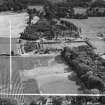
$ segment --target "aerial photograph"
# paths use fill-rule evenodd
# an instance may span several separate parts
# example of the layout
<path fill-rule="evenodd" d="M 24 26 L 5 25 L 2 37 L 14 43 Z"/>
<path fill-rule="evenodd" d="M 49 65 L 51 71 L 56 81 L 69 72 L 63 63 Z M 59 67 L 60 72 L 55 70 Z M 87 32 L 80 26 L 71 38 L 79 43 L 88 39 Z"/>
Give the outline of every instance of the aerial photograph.
<path fill-rule="evenodd" d="M 0 91 L 4 93 L 17 94 L 33 94 L 31 95 L 38 94 L 105 94 L 105 0 L 0 0 L 0 86 Z M 8 90 L 9 85 L 9 92 L 4 90 Z M 4 86 L 4 80 L 5 82 L 6 86 Z M 34 105 L 33 103 L 29 105 Z"/>

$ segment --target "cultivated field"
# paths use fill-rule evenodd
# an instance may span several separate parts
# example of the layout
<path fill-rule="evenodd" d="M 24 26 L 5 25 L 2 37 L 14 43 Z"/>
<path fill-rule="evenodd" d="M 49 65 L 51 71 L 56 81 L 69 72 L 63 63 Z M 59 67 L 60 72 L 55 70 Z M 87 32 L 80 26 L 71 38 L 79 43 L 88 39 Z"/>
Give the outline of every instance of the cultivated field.
<path fill-rule="evenodd" d="M 24 31 L 25 28 L 27 24 L 25 23 L 27 23 L 28 15 L 29 14 L 25 13 L 15 14 L 17 13 L 10 15 L 10 17 L 9 17 L 11 21 L 11 32 L 12 30 L 11 35 L 13 37 L 19 37 L 20 35 L 19 34 Z"/>

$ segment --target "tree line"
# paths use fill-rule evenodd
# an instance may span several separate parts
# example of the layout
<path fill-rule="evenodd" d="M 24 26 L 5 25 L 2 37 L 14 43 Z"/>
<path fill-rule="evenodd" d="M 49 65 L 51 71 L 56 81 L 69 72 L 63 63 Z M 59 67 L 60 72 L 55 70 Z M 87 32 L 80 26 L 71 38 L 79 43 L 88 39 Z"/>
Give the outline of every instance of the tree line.
<path fill-rule="evenodd" d="M 40 96 L 36 99 L 31 100 L 33 101 L 26 103 L 28 102 L 26 102 L 21 105 L 87 105 L 88 102 L 92 103 L 91 104 L 91 105 L 98 102 L 100 104 L 105 104 L 105 97 L 103 96 Z M 18 101 L 14 99 L 8 98 L 0 98 L 0 105 L 19 105 Z"/>
<path fill-rule="evenodd" d="M 83 82 L 87 89 L 89 89 L 88 93 L 89 92 L 90 93 L 94 91 L 90 91 L 94 89 L 97 90 L 98 93 L 105 92 L 105 80 L 104 82 L 105 78 L 103 77 L 105 77 L 104 73 L 105 67 L 105 60 L 100 57 L 96 54 L 95 53 L 89 46 L 82 46 L 72 49 L 68 47 L 65 47 L 61 54 L 64 59 L 67 63 L 72 69 L 75 73 L 76 72 L 81 81 Z"/>
<path fill-rule="evenodd" d="M 2 4 L 0 6 L 0 11 L 19 11 L 25 9 L 30 5 L 33 5 L 42 4 L 41 0 L 4 0 Z"/>

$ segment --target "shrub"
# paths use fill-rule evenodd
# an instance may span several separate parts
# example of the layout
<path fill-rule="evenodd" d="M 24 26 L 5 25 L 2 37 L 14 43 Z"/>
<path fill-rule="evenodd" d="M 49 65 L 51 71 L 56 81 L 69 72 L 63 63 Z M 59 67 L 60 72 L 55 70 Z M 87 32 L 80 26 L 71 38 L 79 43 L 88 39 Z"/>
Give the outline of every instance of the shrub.
<path fill-rule="evenodd" d="M 75 49 L 70 49 L 69 47 L 65 47 L 62 53 L 62 54 L 65 59 L 65 60 L 69 65 L 72 69 L 73 70 L 77 73 L 78 76 L 83 82 L 88 89 L 98 89 L 103 92 L 105 87 L 104 83 L 105 79 L 105 60 L 104 60 L 93 52 L 92 49 L 88 48 L 90 47 L 84 46 L 80 46 L 82 47 L 73 48 Z"/>
<path fill-rule="evenodd" d="M 0 105 L 18 105 L 16 100 L 14 100 L 7 98 L 1 98 L 0 101 Z"/>
<path fill-rule="evenodd" d="M 32 105 L 36 105 L 38 104 L 34 101 L 33 101 L 29 104 Z"/>
<path fill-rule="evenodd" d="M 61 53 L 61 55 L 66 59 L 64 60 L 69 60 L 71 53 L 71 49 L 68 47 L 64 47 L 64 49 Z"/>
<path fill-rule="evenodd" d="M 89 71 L 92 71 L 92 69 L 87 65 L 83 63 L 78 62 L 80 61 L 74 60 L 72 62 L 72 67 L 73 65 L 75 70 L 79 77 L 80 76 L 85 74 Z"/>
<path fill-rule="evenodd" d="M 102 79 L 97 76 L 96 76 L 92 74 L 87 74 L 83 76 L 82 79 L 86 86 L 90 89 L 94 89 L 95 88 L 101 90 L 105 89 L 104 88 L 104 83 Z"/>

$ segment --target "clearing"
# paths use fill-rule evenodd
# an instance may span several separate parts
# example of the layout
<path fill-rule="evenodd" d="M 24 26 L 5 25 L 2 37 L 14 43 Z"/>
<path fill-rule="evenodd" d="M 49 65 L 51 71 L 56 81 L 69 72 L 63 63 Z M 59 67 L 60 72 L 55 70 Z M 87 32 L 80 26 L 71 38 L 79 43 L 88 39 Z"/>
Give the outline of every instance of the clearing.
<path fill-rule="evenodd" d="M 82 88 L 79 82 L 80 82 L 77 77 L 75 73 L 74 74 L 61 58 L 61 56 L 59 55 L 53 55 L 49 56 L 43 55 L 45 56 L 24 57 L 13 57 L 12 64 L 12 68 L 13 74 L 12 79 L 13 77 L 13 86 L 15 90 L 18 90 L 17 88 L 22 87 L 19 89 L 23 90 L 23 93 L 27 93 L 32 94 L 37 93 L 60 94 L 75 94 L 82 93 L 83 91 L 83 86 Z M 20 72 L 16 74 L 16 71 Z M 21 85 L 21 86 L 19 85 L 20 83 Z M 19 87 L 16 86 L 18 85 Z M 15 84 L 15 88 L 14 86 Z"/>

